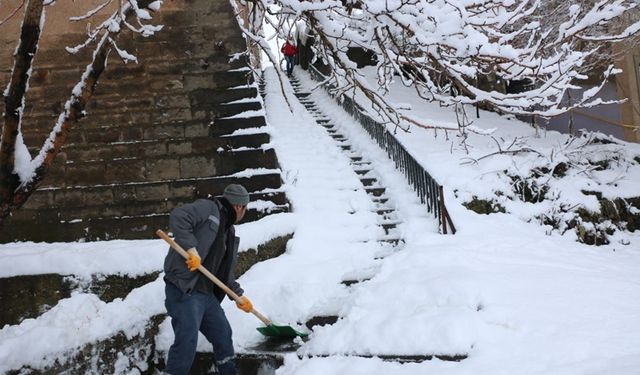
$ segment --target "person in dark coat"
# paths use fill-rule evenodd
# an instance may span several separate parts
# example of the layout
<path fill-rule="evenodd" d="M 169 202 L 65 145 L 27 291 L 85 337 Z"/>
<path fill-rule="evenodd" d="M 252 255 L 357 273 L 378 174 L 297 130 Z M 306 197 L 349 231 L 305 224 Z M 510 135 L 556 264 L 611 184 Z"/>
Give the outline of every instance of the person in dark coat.
<path fill-rule="evenodd" d="M 234 268 L 236 263 L 239 238 L 235 236 L 234 224 L 240 221 L 244 216 L 249 199 L 248 191 L 242 185 L 232 184 L 226 187 L 221 198 L 212 200 L 200 199 L 172 210 L 169 221 L 170 227 L 177 243 L 188 251 L 189 257 L 186 261 L 175 251 L 170 248 L 164 263 L 166 300 L 165 305 L 171 320 L 175 338 L 169 352 L 165 372 L 174 375 L 188 375 L 195 356 L 199 331 L 213 345 L 215 364 L 219 375 L 235 375 L 236 371 L 231 327 L 220 304 L 226 294 L 197 269 L 201 264 L 242 298 L 236 307 L 246 312 L 251 312 L 253 307 L 248 298 L 242 296 L 244 292 L 235 279 Z"/>
<path fill-rule="evenodd" d="M 285 55 L 287 76 L 291 76 L 295 62 L 295 58 L 297 53 L 297 49 L 293 43 L 291 36 L 289 36 L 285 42 L 285 43 L 281 48 L 281 52 Z"/>

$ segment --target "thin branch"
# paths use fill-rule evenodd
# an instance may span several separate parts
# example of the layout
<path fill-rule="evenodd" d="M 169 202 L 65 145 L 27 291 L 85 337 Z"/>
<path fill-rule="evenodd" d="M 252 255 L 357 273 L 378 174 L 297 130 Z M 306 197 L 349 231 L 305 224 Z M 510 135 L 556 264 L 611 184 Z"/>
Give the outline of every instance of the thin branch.
<path fill-rule="evenodd" d="M 4 19 L 0 21 L 0 26 L 1 26 L 17 14 L 17 13 L 24 5 L 24 0 L 22 0 L 18 6 Z"/>

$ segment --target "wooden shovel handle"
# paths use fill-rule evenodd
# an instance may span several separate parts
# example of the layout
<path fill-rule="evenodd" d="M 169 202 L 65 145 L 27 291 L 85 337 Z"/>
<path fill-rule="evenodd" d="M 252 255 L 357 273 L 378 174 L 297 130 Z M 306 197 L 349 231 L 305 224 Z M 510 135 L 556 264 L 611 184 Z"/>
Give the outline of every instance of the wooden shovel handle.
<path fill-rule="evenodd" d="M 241 297 L 239 296 L 232 290 L 211 273 L 211 272 L 201 265 L 197 268 L 201 272 L 211 280 L 215 284 L 219 287 L 226 293 L 236 302 L 240 302 Z M 169 245 L 183 257 L 188 260 L 189 254 L 177 243 L 162 230 L 157 230 L 156 233 L 159 237 L 166 241 Z M 272 323 L 269 319 L 256 310 L 252 308 L 251 313 L 253 314 L 266 325 L 271 325 Z"/>

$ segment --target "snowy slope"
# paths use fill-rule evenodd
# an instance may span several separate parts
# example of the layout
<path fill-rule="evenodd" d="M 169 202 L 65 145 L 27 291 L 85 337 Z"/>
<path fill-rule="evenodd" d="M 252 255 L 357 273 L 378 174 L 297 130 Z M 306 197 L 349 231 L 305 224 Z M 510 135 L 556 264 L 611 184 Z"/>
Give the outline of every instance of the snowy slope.
<path fill-rule="evenodd" d="M 291 95 L 292 113 L 282 98 L 272 70 L 267 70 L 266 112 L 293 212 L 238 227 L 244 249 L 280 234 L 296 230 L 285 255 L 253 266 L 239 281 L 256 307 L 278 323 L 294 324 L 318 315 L 336 314 L 342 317 L 336 324 L 316 329 L 296 354 L 288 355 L 278 374 L 621 374 L 637 374 L 640 367 L 640 244 L 637 234 L 627 234 L 629 245 L 588 246 L 554 232 L 549 235 L 537 224 L 524 221 L 516 214 L 477 215 L 460 205 L 465 195 L 491 193 L 501 181 L 488 172 L 508 165 L 525 168 L 527 156 L 510 161 L 501 157 L 486 163 L 459 165 L 466 153 L 442 133 L 435 139 L 432 131 L 399 133 L 399 137 L 447 189 L 449 209 L 459 230 L 455 236 L 437 235 L 437 225 L 390 162 L 365 133 L 320 90 L 312 96 L 350 138 L 354 146 L 372 158 L 402 221 L 399 230 L 406 243 L 382 259 L 375 259 L 391 250 L 371 240 L 384 236 L 371 211 L 372 205 L 345 157 L 329 136 Z M 161 279 L 133 291 L 127 298 L 106 304 L 83 292 L 71 296 L 42 316 L 0 329 L 0 373 L 27 363 L 34 367 L 45 364 L 67 349 L 121 330 L 134 334 L 145 318 L 164 310 L 162 283 Z M 52 272 L 81 274 L 109 273 L 140 274 L 160 269 L 167 248 L 160 240 L 116 241 L 81 244 L 9 244 L 0 246 L 0 276 Z M 233 327 L 236 349 L 242 352 L 262 339 L 255 329 L 259 322 L 227 301 L 223 304 Z M 435 355 L 467 354 L 468 358 L 458 363 L 439 360 L 402 364 L 362 357 L 373 355 Z M 474 125 L 485 128 L 496 128 L 496 138 L 530 134 L 531 130 L 510 126 L 514 122 L 487 115 Z M 494 141 L 480 136 L 473 143 L 472 156 L 478 157 L 493 150 Z M 158 350 L 167 350 L 173 336 L 167 319 L 157 339 Z M 413 105 L 439 121 L 449 121 L 445 110 Z M 370 280 L 348 288 L 339 282 L 352 275 L 371 276 Z M 631 189 L 640 176 L 633 168 L 619 189 Z M 200 350 L 211 350 L 201 336 Z M 547 133 L 548 139 L 562 139 L 554 133 Z M 412 97 L 404 96 L 398 99 L 408 103 Z M 636 152 L 632 145 L 624 151 Z"/>

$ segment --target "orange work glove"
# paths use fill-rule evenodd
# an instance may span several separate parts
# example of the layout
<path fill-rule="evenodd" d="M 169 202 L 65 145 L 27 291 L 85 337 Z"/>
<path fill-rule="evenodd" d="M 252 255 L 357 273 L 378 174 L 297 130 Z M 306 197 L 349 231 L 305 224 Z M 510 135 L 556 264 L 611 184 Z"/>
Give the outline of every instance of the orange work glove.
<path fill-rule="evenodd" d="M 187 267 L 191 272 L 196 271 L 201 264 L 201 259 L 196 249 L 192 248 L 187 251 L 187 252 L 189 256 L 186 261 Z"/>
<path fill-rule="evenodd" d="M 242 296 L 236 303 L 237 307 L 241 310 L 248 313 L 252 311 L 253 310 L 253 306 L 250 300 L 246 297 Z"/>

